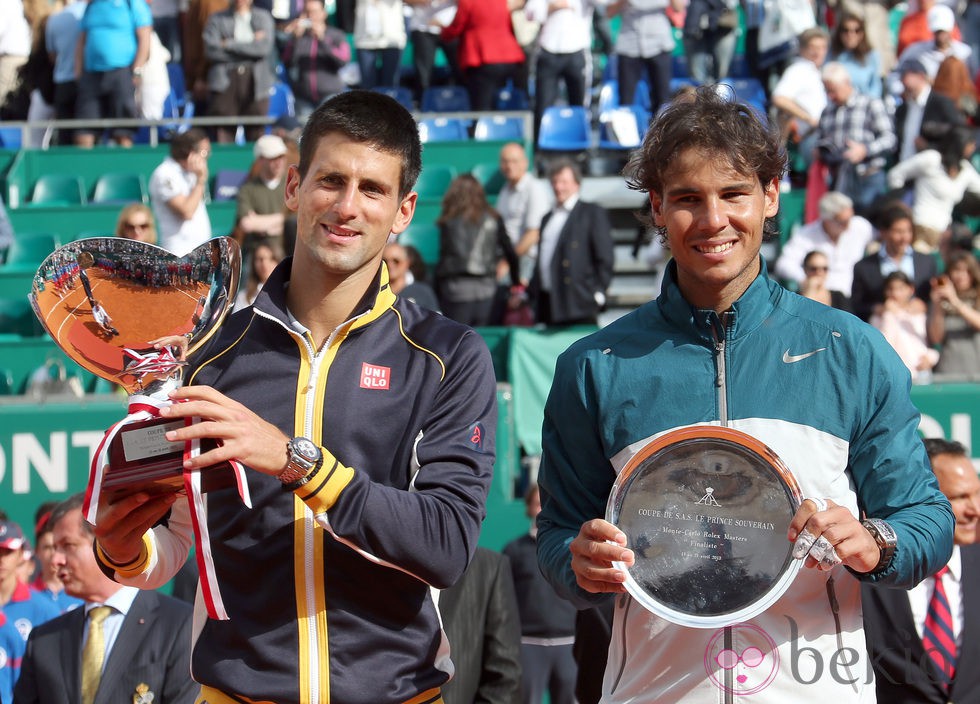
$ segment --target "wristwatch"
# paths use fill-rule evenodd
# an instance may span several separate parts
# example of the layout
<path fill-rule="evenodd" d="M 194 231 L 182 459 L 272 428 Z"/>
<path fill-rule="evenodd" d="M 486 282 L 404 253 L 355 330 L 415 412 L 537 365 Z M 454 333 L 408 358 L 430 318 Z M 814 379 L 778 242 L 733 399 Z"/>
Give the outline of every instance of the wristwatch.
<path fill-rule="evenodd" d="M 287 443 L 288 460 L 285 468 L 277 477 L 283 485 L 294 484 L 305 477 L 322 463 L 323 459 L 322 451 L 314 442 L 304 437 L 295 437 Z"/>
<path fill-rule="evenodd" d="M 891 562 L 897 547 L 897 536 L 893 528 L 886 521 L 876 518 L 868 518 L 861 522 L 866 529 L 871 534 L 879 548 L 880 552 L 880 557 L 878 562 L 872 572 L 878 572 L 887 569 Z"/>

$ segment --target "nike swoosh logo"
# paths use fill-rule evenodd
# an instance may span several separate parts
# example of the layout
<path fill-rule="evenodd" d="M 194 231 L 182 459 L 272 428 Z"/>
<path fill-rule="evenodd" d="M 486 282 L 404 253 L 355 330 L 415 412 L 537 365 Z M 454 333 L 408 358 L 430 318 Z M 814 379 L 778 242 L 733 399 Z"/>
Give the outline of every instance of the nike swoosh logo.
<path fill-rule="evenodd" d="M 785 350 L 782 356 L 782 362 L 789 364 L 803 360 L 827 349 L 828 348 L 820 348 L 813 351 L 797 355 L 793 355 L 789 354 L 789 349 Z"/>

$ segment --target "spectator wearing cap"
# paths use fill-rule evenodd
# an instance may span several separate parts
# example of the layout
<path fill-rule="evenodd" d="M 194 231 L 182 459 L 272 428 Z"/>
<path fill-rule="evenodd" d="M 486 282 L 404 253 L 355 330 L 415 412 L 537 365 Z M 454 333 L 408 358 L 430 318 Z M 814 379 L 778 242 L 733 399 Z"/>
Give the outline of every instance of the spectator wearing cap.
<path fill-rule="evenodd" d="M 13 521 L 3 520 L 0 524 L 0 609 L 6 618 L 17 630 L 25 642 L 34 627 L 59 615 L 59 609 L 51 603 L 31 591 L 28 585 L 19 578 L 18 572 L 24 558 L 25 538 L 20 526 Z"/>
<path fill-rule="evenodd" d="M 268 238 L 276 238 L 281 243 L 285 220 L 285 203 L 284 199 L 287 146 L 283 139 L 275 135 L 264 135 L 256 141 L 253 150 L 254 160 L 247 179 L 238 192 L 237 199 L 235 236 L 242 245 L 244 255 L 247 259 L 257 243 Z"/>
<path fill-rule="evenodd" d="M 905 161 L 924 149 L 936 147 L 941 139 L 951 127 L 964 122 L 963 115 L 949 98 L 932 90 L 931 83 L 927 70 L 919 58 L 904 59 L 899 69 L 903 88 L 903 100 L 896 110 L 895 119 L 896 135 L 899 141 L 898 161 Z"/>
<path fill-rule="evenodd" d="M 932 39 L 933 33 L 928 26 L 928 13 L 937 4 L 937 0 L 918 0 L 918 4 L 914 8 L 910 6 L 909 11 L 902 17 L 899 27 L 897 43 L 897 51 L 900 56 L 908 46 L 917 42 Z M 962 36 L 958 27 L 954 27 L 951 33 L 954 40 L 961 40 Z"/>
<path fill-rule="evenodd" d="M 925 69 L 930 81 L 934 80 L 940 66 L 946 58 L 952 56 L 964 62 L 967 66 L 971 75 L 975 75 L 977 70 L 977 57 L 972 56 L 972 49 L 966 44 L 953 38 L 952 33 L 956 26 L 954 13 L 947 5 L 937 4 L 927 12 L 927 24 L 933 38 L 910 44 L 899 57 L 899 66 L 912 59 L 917 59 Z M 892 91 L 897 94 L 902 92 L 893 80 Z"/>

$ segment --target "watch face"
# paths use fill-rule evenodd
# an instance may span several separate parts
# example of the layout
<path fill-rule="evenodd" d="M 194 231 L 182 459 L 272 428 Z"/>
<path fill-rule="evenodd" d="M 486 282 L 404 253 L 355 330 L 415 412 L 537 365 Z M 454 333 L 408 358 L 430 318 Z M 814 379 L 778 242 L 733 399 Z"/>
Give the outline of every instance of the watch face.
<path fill-rule="evenodd" d="M 292 445 L 294 451 L 302 457 L 311 461 L 316 459 L 319 454 L 318 448 L 313 442 L 306 438 L 294 438 Z"/>

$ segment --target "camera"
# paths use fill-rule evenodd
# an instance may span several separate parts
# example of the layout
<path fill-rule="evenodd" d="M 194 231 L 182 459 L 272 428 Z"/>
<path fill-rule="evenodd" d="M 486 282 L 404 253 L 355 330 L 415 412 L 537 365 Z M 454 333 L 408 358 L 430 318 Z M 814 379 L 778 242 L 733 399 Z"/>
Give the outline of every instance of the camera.
<path fill-rule="evenodd" d="M 298 20 L 298 27 L 304 30 L 308 30 L 312 28 L 312 21 L 307 18 L 302 18 Z"/>

